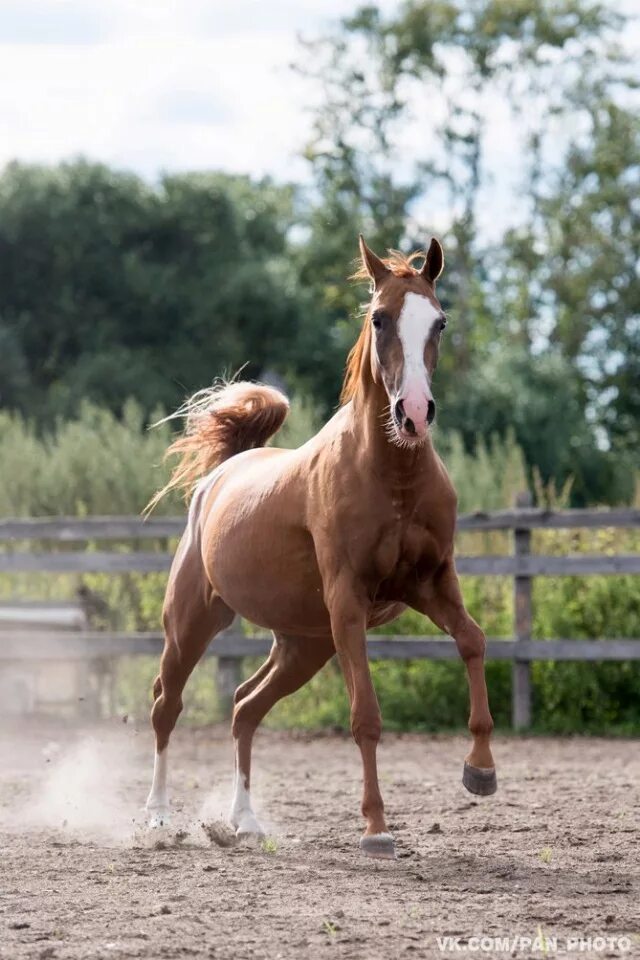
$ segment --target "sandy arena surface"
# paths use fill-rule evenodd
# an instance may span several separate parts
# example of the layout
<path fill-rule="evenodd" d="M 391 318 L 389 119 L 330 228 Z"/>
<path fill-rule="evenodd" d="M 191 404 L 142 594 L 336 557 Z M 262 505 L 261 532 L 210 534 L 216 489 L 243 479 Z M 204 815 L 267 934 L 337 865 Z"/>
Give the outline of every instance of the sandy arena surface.
<path fill-rule="evenodd" d="M 386 735 L 380 749 L 381 786 L 400 855 L 395 863 L 364 859 L 356 847 L 361 829 L 359 752 L 348 737 L 260 732 L 254 750 L 254 795 L 270 838 L 263 848 L 212 843 L 200 827 L 225 815 L 230 797 L 232 754 L 227 728 L 179 729 L 173 738 L 171 777 L 175 819 L 165 843 L 154 849 L 141 827 L 153 745 L 148 730 L 119 722 L 81 731 L 66 723 L 42 722 L 0 730 L 0 837 L 0 957 L 12 960 L 27 958 L 234 958 L 364 958 L 471 956 L 543 956 L 539 941 L 532 953 L 523 938 L 557 937 L 546 955 L 640 957 L 640 751 L 636 740 L 495 738 L 500 792 L 493 798 L 473 799 L 460 784 L 465 737 Z M 581 950 L 565 937 L 603 938 Z M 509 943 L 474 938 L 512 937 Z M 450 937 L 444 950 L 437 939 Z"/>

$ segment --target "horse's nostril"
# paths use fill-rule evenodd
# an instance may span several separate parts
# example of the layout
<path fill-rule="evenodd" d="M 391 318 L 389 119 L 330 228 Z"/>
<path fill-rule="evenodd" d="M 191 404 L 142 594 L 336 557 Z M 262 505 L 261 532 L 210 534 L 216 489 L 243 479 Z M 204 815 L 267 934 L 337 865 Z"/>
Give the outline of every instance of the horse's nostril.
<path fill-rule="evenodd" d="M 436 408 L 435 402 L 433 400 L 429 400 L 428 404 L 427 419 L 427 423 L 431 424 L 435 418 Z"/>
<path fill-rule="evenodd" d="M 400 398 L 396 403 L 394 407 L 394 414 L 396 421 L 399 425 L 402 425 L 405 415 L 403 402 Z"/>

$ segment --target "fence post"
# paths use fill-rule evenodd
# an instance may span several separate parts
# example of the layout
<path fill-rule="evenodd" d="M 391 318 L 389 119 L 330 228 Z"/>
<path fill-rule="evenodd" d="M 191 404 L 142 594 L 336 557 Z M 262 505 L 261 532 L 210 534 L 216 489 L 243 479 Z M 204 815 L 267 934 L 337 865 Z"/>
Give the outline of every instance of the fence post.
<path fill-rule="evenodd" d="M 512 724 L 515 731 L 526 729 L 531 726 L 532 712 L 531 679 L 531 662 L 518 660 L 517 645 L 512 668 Z M 514 578 L 514 604 L 515 636 L 517 643 L 530 640 L 532 629 L 532 580 L 530 576 L 516 576 Z M 514 554 L 516 558 L 529 555 L 531 546 L 531 530 L 515 528 L 514 533 Z M 515 508 L 531 507 L 532 503 L 530 492 L 525 492 L 517 495 L 515 499 Z"/>
<path fill-rule="evenodd" d="M 242 679 L 242 658 L 221 656 L 217 660 L 216 684 L 222 719 L 228 719 L 232 716 L 234 694 Z M 240 633 L 240 618 L 236 616 L 226 632 Z"/>

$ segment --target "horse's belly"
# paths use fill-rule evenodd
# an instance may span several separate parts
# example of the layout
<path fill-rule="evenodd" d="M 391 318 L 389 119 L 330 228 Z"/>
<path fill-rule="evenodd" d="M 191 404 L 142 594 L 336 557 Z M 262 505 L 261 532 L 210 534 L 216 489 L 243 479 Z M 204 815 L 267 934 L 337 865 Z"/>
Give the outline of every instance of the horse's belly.
<path fill-rule="evenodd" d="M 322 583 L 316 560 L 312 538 L 305 529 L 293 527 L 282 518 L 278 521 L 263 503 L 256 511 L 244 516 L 220 515 L 217 523 L 215 515 L 208 519 L 203 558 L 208 577 L 216 591 L 233 610 L 256 625 L 278 632 L 296 635 L 313 635 L 330 632 L 329 616 L 324 603 Z"/>

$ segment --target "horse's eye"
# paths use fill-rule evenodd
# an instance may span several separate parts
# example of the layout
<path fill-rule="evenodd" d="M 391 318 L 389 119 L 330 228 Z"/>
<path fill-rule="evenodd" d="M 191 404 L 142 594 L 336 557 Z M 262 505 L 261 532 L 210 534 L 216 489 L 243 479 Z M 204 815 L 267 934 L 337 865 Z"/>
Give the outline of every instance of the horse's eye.
<path fill-rule="evenodd" d="M 439 327 L 438 328 L 441 333 L 446 327 L 447 323 L 446 318 L 442 318 L 439 323 Z"/>
<path fill-rule="evenodd" d="M 384 317 L 384 313 L 381 311 L 377 311 L 372 314 L 372 322 L 374 329 L 379 330 L 382 326 Z"/>

